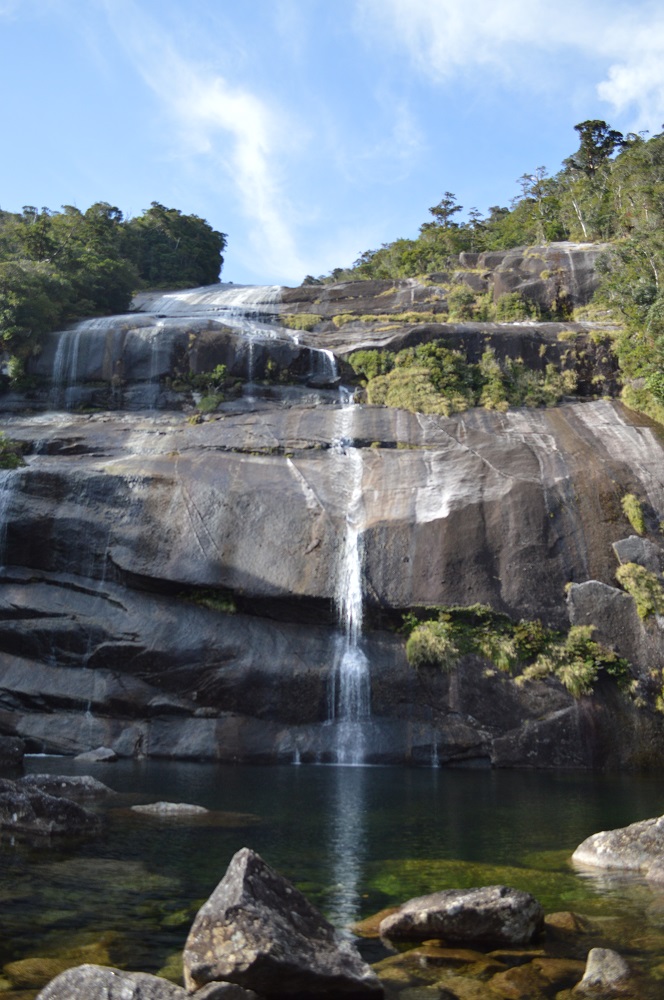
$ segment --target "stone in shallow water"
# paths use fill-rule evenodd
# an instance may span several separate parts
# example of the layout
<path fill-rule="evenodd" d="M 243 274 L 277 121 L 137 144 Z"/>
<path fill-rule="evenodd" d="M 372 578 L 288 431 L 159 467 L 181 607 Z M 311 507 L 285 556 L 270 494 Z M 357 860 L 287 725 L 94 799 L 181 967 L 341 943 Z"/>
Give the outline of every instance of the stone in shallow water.
<path fill-rule="evenodd" d="M 117 761 L 118 757 L 114 750 L 107 747 L 101 747 L 78 754 L 74 759 L 79 762 L 96 763 L 107 763 Z"/>
<path fill-rule="evenodd" d="M 583 977 L 576 987 L 574 992 L 593 995 L 603 995 L 609 992 L 619 990 L 626 985 L 631 975 L 629 967 L 621 955 L 610 949 L 594 948 L 589 951 L 586 967 Z"/>
<path fill-rule="evenodd" d="M 650 877 L 652 869 L 652 880 L 661 881 L 664 877 L 662 870 L 662 858 L 664 854 L 664 816 L 633 823 L 626 827 L 600 832 L 592 835 L 582 842 L 572 855 L 573 863 L 606 869 L 640 871 Z"/>
<path fill-rule="evenodd" d="M 155 803 L 131 806 L 132 811 L 142 814 L 155 816 L 176 817 L 182 816 L 203 815 L 209 811 L 204 807 L 197 805 L 185 803 L 177 803 L 160 801 Z"/>
<path fill-rule="evenodd" d="M 267 997 L 297 996 L 353 998 L 382 997 L 383 989 L 378 979 L 350 942 L 340 937 L 334 929 L 291 883 L 276 873 L 253 851 L 243 847 L 233 858 L 224 877 L 197 915 L 186 943 L 184 953 L 185 985 L 192 992 L 208 983 L 218 981 L 233 982 Z"/>
<path fill-rule="evenodd" d="M 188 995 L 184 989 L 157 977 L 141 973 L 131 973 L 112 968 L 86 964 L 63 972 L 50 982 L 38 995 L 37 1000 L 187 1000 Z"/>
<path fill-rule="evenodd" d="M 451 943 L 510 945 L 530 943 L 543 928 L 544 911 L 538 901 L 529 893 L 504 886 L 490 886 L 480 888 L 446 890 L 409 900 L 394 914 L 384 919 L 380 926 L 381 937 L 416 941 L 438 936 Z"/>

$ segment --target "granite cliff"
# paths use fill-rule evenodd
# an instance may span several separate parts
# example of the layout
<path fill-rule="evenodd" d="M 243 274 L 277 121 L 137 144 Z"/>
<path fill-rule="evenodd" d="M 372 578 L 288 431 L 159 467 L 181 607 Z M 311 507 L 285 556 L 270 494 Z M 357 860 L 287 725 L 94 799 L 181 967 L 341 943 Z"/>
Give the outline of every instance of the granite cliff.
<path fill-rule="evenodd" d="M 655 707 L 664 638 L 661 616 L 638 617 L 634 600 L 615 581 L 618 564 L 641 565 L 661 580 L 664 461 L 661 431 L 611 398 L 615 370 L 587 324 L 564 322 L 507 324 L 453 323 L 446 314 L 446 274 L 425 282 L 357 282 L 336 286 L 249 290 L 227 286 L 139 298 L 131 315 L 89 321 L 52 336 L 31 364 L 32 384 L 0 398 L 5 434 L 21 446 L 26 464 L 0 474 L 0 734 L 24 738 L 29 749 L 71 753 L 106 744 L 121 754 L 251 761 L 334 760 L 337 722 L 330 692 L 338 675 L 349 536 L 361 578 L 361 647 L 370 673 L 371 713 L 363 722 L 365 760 L 559 766 L 654 766 L 664 760 L 664 724 Z M 489 342 L 498 355 L 577 366 L 579 397 L 550 408 L 501 412 L 473 409 L 446 417 L 354 403 L 337 385 L 353 383 L 347 356 L 362 347 L 398 348 L 439 339 L 475 358 Z M 592 623 L 598 639 L 631 661 L 631 695 L 602 680 L 592 695 L 575 699 L 554 677 L 520 686 L 476 655 L 465 655 L 452 672 L 410 667 L 399 628 L 403 612 L 427 605 L 472 605 L 479 601 L 517 621 L 538 619 L 555 628 Z M 498 294 L 526 288 L 543 303 L 584 303 L 592 296 L 594 249 L 566 246 L 461 259 L 452 279 Z M 224 364 L 227 380 L 246 380 L 203 408 L 199 376 Z M 646 519 L 644 537 L 636 537 L 620 503 L 627 493 L 638 497 Z M 284 324 L 284 315 L 309 317 L 301 330 Z M 591 398 L 600 372 L 605 396 Z M 426 311 L 427 318 L 384 319 Z"/>

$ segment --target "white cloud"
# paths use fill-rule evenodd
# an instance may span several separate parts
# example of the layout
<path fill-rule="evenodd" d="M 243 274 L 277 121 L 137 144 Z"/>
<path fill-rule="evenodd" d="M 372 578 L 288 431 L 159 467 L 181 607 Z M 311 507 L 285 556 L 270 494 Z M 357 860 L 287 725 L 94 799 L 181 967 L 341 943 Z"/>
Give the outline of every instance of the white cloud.
<path fill-rule="evenodd" d="M 145 18 L 133 3 L 105 0 L 107 15 L 118 38 L 129 54 L 136 69 L 163 104 L 178 127 L 178 154 L 184 158 L 203 157 L 220 170 L 225 188 L 230 183 L 235 186 L 244 214 L 252 224 L 251 235 L 254 269 L 282 278 L 304 273 L 305 265 L 297 252 L 294 236 L 285 219 L 292 213 L 278 180 L 278 166 L 283 134 L 293 141 L 294 129 L 288 128 L 283 112 L 242 87 L 230 85 L 221 74 L 200 68 L 181 54 L 172 41 L 155 23 Z"/>
<path fill-rule="evenodd" d="M 543 71 L 542 58 L 566 50 L 598 65 L 598 75 L 607 75 L 596 83 L 597 96 L 611 105 L 615 112 L 635 116 L 635 128 L 659 123 L 664 115 L 664 13 L 659 5 L 643 0 L 630 4 L 617 0 L 558 0 L 554 7 L 548 0 L 475 0 L 473 4 L 451 0 L 358 0 L 359 21 L 363 34 L 380 37 L 381 43 L 404 48 L 419 71 L 439 83 L 461 72 L 488 68 L 508 79 L 517 66 L 519 83 L 523 85 L 523 67 L 529 65 L 532 85 Z"/>

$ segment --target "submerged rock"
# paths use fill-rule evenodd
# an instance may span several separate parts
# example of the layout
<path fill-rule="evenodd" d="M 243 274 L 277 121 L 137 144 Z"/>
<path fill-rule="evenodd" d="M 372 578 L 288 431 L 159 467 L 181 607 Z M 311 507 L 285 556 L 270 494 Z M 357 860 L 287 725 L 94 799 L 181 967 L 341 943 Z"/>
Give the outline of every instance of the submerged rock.
<path fill-rule="evenodd" d="M 219 981 L 232 982 L 268 997 L 306 996 L 311 997 L 377 998 L 383 996 L 383 988 L 375 975 L 350 942 L 338 936 L 335 930 L 292 884 L 276 873 L 253 851 L 244 847 L 233 858 L 224 877 L 197 915 L 186 943 L 184 953 L 185 984 L 192 993 L 208 983 Z"/>
<path fill-rule="evenodd" d="M 396 940 L 423 940 L 439 937 L 448 942 L 461 944 L 512 945 L 529 944 L 543 929 L 544 911 L 539 903 L 530 893 L 498 885 L 472 889 L 450 889 L 411 899 L 400 907 L 396 913 L 385 918 L 380 925 L 381 936 Z"/>
<path fill-rule="evenodd" d="M 590 836 L 573 852 L 572 859 L 576 864 L 606 869 L 643 872 L 647 877 L 657 881 L 664 881 L 664 816 L 633 823 L 626 827 L 597 833 Z"/>
<path fill-rule="evenodd" d="M 202 806 L 185 803 L 162 802 L 131 806 L 132 811 L 150 816 L 169 817 L 176 817 L 198 816 L 207 814 L 209 810 Z"/>

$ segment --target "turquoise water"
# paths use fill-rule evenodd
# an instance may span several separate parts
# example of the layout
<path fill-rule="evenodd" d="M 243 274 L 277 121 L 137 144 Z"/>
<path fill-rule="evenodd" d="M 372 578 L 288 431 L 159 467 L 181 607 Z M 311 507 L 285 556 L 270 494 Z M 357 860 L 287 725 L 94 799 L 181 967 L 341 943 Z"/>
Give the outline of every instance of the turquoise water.
<path fill-rule="evenodd" d="M 27 772 L 90 773 L 123 794 L 102 807 L 106 827 L 103 837 L 78 846 L 26 846 L 5 837 L 0 843 L 0 966 L 20 958 L 58 954 L 75 947 L 104 947 L 114 964 L 157 972 L 182 948 L 195 911 L 220 880 L 234 851 L 248 845 L 294 882 L 340 927 L 411 896 L 446 887 L 504 882 L 531 890 L 549 911 L 565 909 L 629 921 L 638 931 L 626 947 L 649 966 L 664 961 L 664 896 L 640 880 L 576 874 L 567 863 L 570 853 L 588 834 L 664 813 L 664 788 L 657 777 L 558 772 L 336 767 L 246 767 L 146 762 L 123 762 L 85 767 L 63 758 L 28 758 Z M 164 799 L 201 804 L 216 812 L 204 821 L 153 821 L 130 812 L 130 804 Z M 369 960 L 379 956 L 378 945 L 362 944 Z"/>

